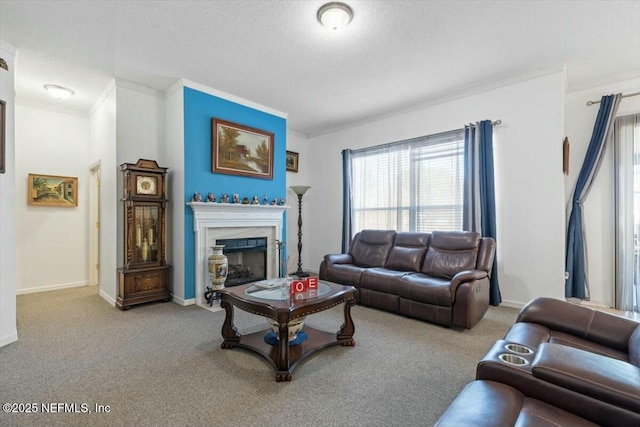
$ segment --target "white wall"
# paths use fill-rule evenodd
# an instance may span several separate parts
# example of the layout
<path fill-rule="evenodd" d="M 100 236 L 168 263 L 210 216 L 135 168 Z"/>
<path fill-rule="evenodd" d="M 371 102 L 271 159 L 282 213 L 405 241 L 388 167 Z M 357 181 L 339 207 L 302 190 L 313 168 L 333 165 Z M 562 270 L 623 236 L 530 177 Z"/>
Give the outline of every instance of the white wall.
<path fill-rule="evenodd" d="M 0 68 L 0 99 L 6 102 L 5 131 L 5 160 L 6 172 L 0 175 L 0 348 L 18 339 L 16 324 L 16 235 L 15 226 L 16 222 L 15 205 L 16 201 L 15 192 L 15 156 L 14 152 L 15 144 L 14 120 L 15 104 L 14 76 L 15 70 L 15 48 L 0 39 L 0 57 L 4 59 L 8 66 L 8 71 Z"/>
<path fill-rule="evenodd" d="M 361 148 L 461 128 L 467 123 L 485 119 L 501 119 L 503 124 L 494 129 L 498 230 L 498 274 L 504 303 L 519 305 L 541 295 L 564 299 L 564 243 L 565 239 L 564 178 L 562 171 L 562 150 L 564 103 L 564 72 L 560 71 L 551 74 L 393 116 L 309 139 L 308 158 L 322 160 L 310 164 L 309 183 L 315 190 L 305 206 L 305 216 L 313 226 L 306 234 L 305 240 L 310 251 L 307 264 L 318 266 L 325 254 L 341 252 L 342 190 L 341 150 L 345 148 Z"/>
<path fill-rule="evenodd" d="M 583 211 L 587 245 L 589 279 L 592 303 L 609 307 L 614 305 L 615 256 L 614 213 L 614 191 L 613 148 L 608 145 L 599 173 L 585 202 Z M 638 78 L 570 93 L 566 98 L 566 134 L 570 142 L 570 172 L 566 179 L 565 200 L 569 206 L 571 197 L 592 133 L 594 124 L 600 105 L 586 106 L 588 100 L 600 100 L 601 96 L 616 93 L 634 93 L 640 91 L 640 76 Z M 618 116 L 640 112 L 640 96 L 622 99 L 618 112 Z"/>
<path fill-rule="evenodd" d="M 167 166 L 158 161 L 164 145 L 164 108 L 164 95 L 154 90 L 134 83 L 116 79 L 116 139 L 117 143 L 116 162 L 118 169 L 116 176 L 118 200 L 117 215 L 117 230 L 116 257 L 118 266 L 122 267 L 124 263 L 124 234 L 123 204 L 119 201 L 122 197 L 122 175 L 119 166 L 124 163 L 135 163 L 140 159 L 155 160 L 162 168 Z"/>
<path fill-rule="evenodd" d="M 17 294 L 68 287 L 86 285 L 88 280 L 88 255 L 89 251 L 88 236 L 89 180 L 88 160 L 90 139 L 89 119 L 73 113 L 65 113 L 19 102 L 16 106 L 16 138 L 19 142 L 15 149 L 16 163 L 16 231 L 18 236 L 16 250 Z M 40 207 L 27 205 L 28 173 L 78 177 L 78 207 Z"/>
<path fill-rule="evenodd" d="M 289 271 L 296 271 L 298 263 L 298 197 L 289 187 L 295 185 L 311 185 L 309 177 L 310 173 L 310 165 L 315 163 L 310 161 L 308 154 L 308 139 L 294 132 L 287 132 L 287 150 L 295 152 L 299 154 L 298 172 L 286 172 L 286 183 L 287 187 L 286 196 L 286 204 L 291 207 L 286 211 L 286 248 L 289 259 Z M 318 266 L 315 262 L 310 262 L 309 254 L 312 243 L 310 236 L 312 225 L 308 211 L 310 205 L 313 200 L 315 189 L 311 188 L 304 194 L 303 199 L 302 218 L 303 222 L 302 229 L 302 240 L 303 244 L 301 253 L 302 265 L 303 271 L 308 271 L 317 272 Z M 315 162 L 316 165 L 322 162 Z"/>
<path fill-rule="evenodd" d="M 174 302 L 185 306 L 184 279 L 185 270 L 184 259 L 184 205 L 182 201 L 186 200 L 184 192 L 184 112 L 183 83 L 179 82 L 165 92 L 165 131 L 164 146 L 161 154 L 162 166 L 169 168 L 167 178 L 169 203 L 167 207 L 167 263 L 172 266 L 172 294 Z"/>
<path fill-rule="evenodd" d="M 117 177 L 120 172 L 116 162 L 116 98 L 115 81 L 111 81 L 97 102 L 90 115 L 90 136 L 91 144 L 88 165 L 100 162 L 100 260 L 99 281 L 100 295 L 111 304 L 115 305 L 117 286 L 116 276 L 117 228 L 117 209 L 121 208 L 118 195 L 121 190 L 117 186 Z"/>

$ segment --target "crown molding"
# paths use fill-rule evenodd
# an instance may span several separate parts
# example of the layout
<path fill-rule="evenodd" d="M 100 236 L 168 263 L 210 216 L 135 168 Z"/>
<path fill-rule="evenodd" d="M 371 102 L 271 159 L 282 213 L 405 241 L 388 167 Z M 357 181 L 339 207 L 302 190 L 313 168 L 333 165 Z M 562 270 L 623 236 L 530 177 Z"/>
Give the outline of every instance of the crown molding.
<path fill-rule="evenodd" d="M 88 116 L 91 117 L 107 98 L 111 92 L 115 89 L 116 85 L 116 79 L 111 79 L 103 91 L 98 97 L 88 112 Z"/>
<path fill-rule="evenodd" d="M 257 110 L 276 116 L 287 119 L 288 114 L 280 111 L 246 99 L 215 89 L 209 87 L 183 78 L 181 81 L 182 86 L 187 87 L 214 96 Z"/>
<path fill-rule="evenodd" d="M 65 114 L 72 115 L 84 118 L 88 118 L 89 117 L 88 113 L 84 110 L 78 110 L 55 105 L 36 101 L 29 98 L 20 97 L 18 94 L 15 98 L 16 105 L 18 105 L 45 110 L 53 112 Z"/>
<path fill-rule="evenodd" d="M 115 86 L 139 92 L 145 94 L 161 98 L 165 98 L 164 92 L 159 90 L 148 87 L 141 84 L 120 78 L 115 78 Z"/>

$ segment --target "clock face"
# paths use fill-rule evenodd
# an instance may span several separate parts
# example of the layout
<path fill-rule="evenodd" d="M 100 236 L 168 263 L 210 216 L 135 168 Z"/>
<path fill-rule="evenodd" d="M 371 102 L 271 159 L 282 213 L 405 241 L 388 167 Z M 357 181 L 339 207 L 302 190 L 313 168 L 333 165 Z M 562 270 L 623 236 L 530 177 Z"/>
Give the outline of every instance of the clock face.
<path fill-rule="evenodd" d="M 136 189 L 137 187 L 137 193 L 143 195 L 156 195 L 157 193 L 156 178 L 148 176 L 137 176 Z"/>

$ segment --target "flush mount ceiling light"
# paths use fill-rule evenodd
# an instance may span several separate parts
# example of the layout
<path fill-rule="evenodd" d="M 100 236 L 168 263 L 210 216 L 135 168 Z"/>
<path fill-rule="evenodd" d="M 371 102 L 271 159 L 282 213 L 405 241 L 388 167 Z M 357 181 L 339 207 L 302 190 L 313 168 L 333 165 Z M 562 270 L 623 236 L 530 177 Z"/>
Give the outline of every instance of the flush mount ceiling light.
<path fill-rule="evenodd" d="M 324 26 L 333 30 L 338 30 L 347 26 L 353 18 L 353 10 L 347 5 L 340 2 L 332 2 L 324 5 L 317 11 L 317 20 Z"/>
<path fill-rule="evenodd" d="M 61 86 L 50 84 L 48 84 L 43 86 L 51 96 L 57 99 L 63 100 L 68 98 L 76 93 L 72 90 Z"/>

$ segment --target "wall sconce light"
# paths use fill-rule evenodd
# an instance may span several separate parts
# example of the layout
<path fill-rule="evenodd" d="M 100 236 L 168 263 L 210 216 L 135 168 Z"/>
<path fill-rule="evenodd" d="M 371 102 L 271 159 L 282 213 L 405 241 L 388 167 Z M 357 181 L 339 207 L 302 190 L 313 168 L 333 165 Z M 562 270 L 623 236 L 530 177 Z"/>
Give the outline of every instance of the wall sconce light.
<path fill-rule="evenodd" d="M 44 85 L 44 87 L 51 96 L 57 99 L 62 100 L 66 99 L 70 97 L 76 93 L 72 90 L 61 86 L 50 84 Z"/>
<path fill-rule="evenodd" d="M 338 30 L 347 26 L 353 18 L 353 11 L 348 5 L 340 2 L 331 2 L 321 6 L 317 13 L 317 20 L 324 26 L 333 30 Z"/>

